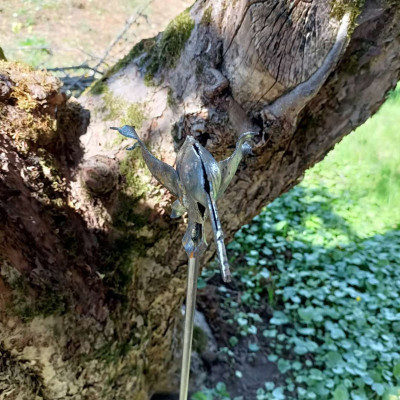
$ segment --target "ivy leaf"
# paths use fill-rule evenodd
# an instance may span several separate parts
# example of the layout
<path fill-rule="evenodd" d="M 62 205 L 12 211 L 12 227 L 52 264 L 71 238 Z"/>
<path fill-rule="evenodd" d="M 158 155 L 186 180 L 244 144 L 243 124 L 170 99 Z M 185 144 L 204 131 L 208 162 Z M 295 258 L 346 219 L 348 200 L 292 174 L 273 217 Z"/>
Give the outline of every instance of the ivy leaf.
<path fill-rule="evenodd" d="M 340 353 L 334 351 L 330 351 L 330 352 L 326 354 L 325 361 L 328 368 L 334 368 L 343 363 L 343 359 Z"/>
<path fill-rule="evenodd" d="M 334 400 L 349 400 L 349 393 L 347 389 L 344 385 L 339 385 L 335 390 L 333 394 Z"/>
<path fill-rule="evenodd" d="M 275 224 L 274 223 L 273 229 L 277 231 L 283 230 L 288 225 L 288 221 L 281 221 L 279 222 Z"/>
<path fill-rule="evenodd" d="M 263 336 L 268 338 L 272 338 L 276 336 L 277 335 L 277 331 L 275 329 L 273 330 L 264 330 L 263 332 Z"/>
<path fill-rule="evenodd" d="M 392 328 L 394 332 L 399 333 L 400 333 L 400 320 L 399 322 L 395 322 L 392 324 Z"/>
<path fill-rule="evenodd" d="M 248 328 L 248 332 L 255 335 L 256 333 L 257 335 L 257 327 L 253 325 L 252 325 Z"/>
<path fill-rule="evenodd" d="M 229 339 L 229 344 L 233 347 L 237 345 L 239 341 L 237 337 L 235 336 L 231 336 Z"/>
<path fill-rule="evenodd" d="M 393 374 L 395 378 L 400 378 L 400 362 L 396 364 L 393 369 Z"/>
<path fill-rule="evenodd" d="M 248 346 L 249 350 L 253 352 L 256 352 L 260 350 L 260 348 L 258 344 L 256 343 L 249 343 Z"/>
<path fill-rule="evenodd" d="M 227 392 L 226 384 L 223 382 L 218 382 L 216 386 L 216 389 L 219 395 L 228 396 L 230 395 Z"/>
<path fill-rule="evenodd" d="M 210 400 L 210 397 L 208 396 L 204 393 L 200 392 L 198 392 L 194 393 L 191 397 L 191 400 Z"/>
<path fill-rule="evenodd" d="M 272 354 L 268 355 L 268 360 L 271 362 L 276 362 L 278 360 L 278 356 L 275 354 Z"/>
<path fill-rule="evenodd" d="M 273 317 L 269 320 L 270 324 L 277 325 L 281 325 L 289 323 L 289 320 L 287 316 L 281 311 L 274 311 Z"/>
<path fill-rule="evenodd" d="M 264 385 L 267 391 L 272 391 L 275 387 L 275 386 L 274 382 L 266 382 L 265 385 Z"/>
<path fill-rule="evenodd" d="M 279 370 L 282 374 L 284 374 L 291 369 L 291 363 L 287 360 L 280 358 L 278 361 L 277 365 Z"/>
<path fill-rule="evenodd" d="M 365 393 L 363 389 L 359 389 L 359 390 L 351 392 L 351 399 L 354 400 L 368 400 L 368 398 Z"/>
<path fill-rule="evenodd" d="M 299 371 L 302 369 L 302 363 L 298 361 L 295 361 L 292 366 L 294 370 Z"/>
<path fill-rule="evenodd" d="M 314 335 L 315 333 L 315 329 L 313 328 L 299 328 L 298 330 L 298 334 L 299 333 L 306 336 L 310 335 Z"/>
<path fill-rule="evenodd" d="M 283 388 L 282 387 L 278 387 L 273 390 L 272 394 L 274 398 L 274 400 L 281 400 L 285 399 L 285 396 L 283 392 Z"/>
<path fill-rule="evenodd" d="M 304 344 L 297 344 L 294 349 L 294 351 L 296 354 L 303 355 L 308 353 L 309 352 L 307 348 Z"/>
<path fill-rule="evenodd" d="M 378 395 L 382 396 L 385 390 L 385 388 L 383 384 L 375 382 L 372 386 L 372 388 Z"/>
<path fill-rule="evenodd" d="M 207 285 L 205 279 L 200 276 L 199 275 L 197 282 L 197 287 L 198 289 L 202 289 L 206 287 Z"/>

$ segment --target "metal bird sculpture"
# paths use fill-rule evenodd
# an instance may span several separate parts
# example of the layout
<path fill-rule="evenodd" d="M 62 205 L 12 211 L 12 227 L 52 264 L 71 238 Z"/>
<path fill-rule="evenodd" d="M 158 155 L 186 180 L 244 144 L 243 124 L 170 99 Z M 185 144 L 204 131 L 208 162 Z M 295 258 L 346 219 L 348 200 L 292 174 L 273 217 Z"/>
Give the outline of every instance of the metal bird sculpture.
<path fill-rule="evenodd" d="M 183 245 L 189 258 L 188 281 L 186 303 L 184 344 L 180 392 L 180 400 L 186 400 L 188 391 L 192 337 L 198 274 L 199 270 L 199 260 L 208 245 L 204 235 L 204 222 L 210 218 L 220 264 L 222 277 L 225 282 L 230 282 L 231 276 L 224 241 L 224 236 L 218 214 L 216 203 L 217 199 L 222 196 L 235 174 L 242 157 L 247 154 L 251 153 L 251 146 L 247 142 L 258 133 L 252 132 L 243 133 L 238 139 L 235 150 L 231 156 L 225 160 L 217 162 L 209 152 L 192 136 L 187 136 L 177 156 L 176 169 L 156 158 L 152 155 L 138 136 L 133 126 L 126 125 L 120 128 L 112 128 L 124 136 L 136 141 L 128 150 L 140 147 L 145 162 L 153 176 L 178 199 L 173 203 L 171 217 L 176 218 L 188 212 L 188 227 L 183 239 Z"/>

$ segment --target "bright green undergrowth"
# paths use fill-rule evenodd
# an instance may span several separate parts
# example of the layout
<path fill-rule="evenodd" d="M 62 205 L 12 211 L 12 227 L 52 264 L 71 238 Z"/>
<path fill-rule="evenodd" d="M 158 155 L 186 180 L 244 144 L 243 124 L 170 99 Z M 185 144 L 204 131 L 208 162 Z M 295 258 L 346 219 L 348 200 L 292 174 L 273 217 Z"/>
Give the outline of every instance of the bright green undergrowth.
<path fill-rule="evenodd" d="M 396 90 L 378 113 L 354 133 L 343 140 L 327 158 L 308 172 L 302 183 L 270 204 L 252 223 L 243 227 L 228 247 L 236 259 L 245 254 L 246 262 L 236 266 L 233 279 L 240 284 L 240 300 L 226 293 L 221 307 L 231 313 L 231 323 L 238 333 L 229 340 L 229 348 L 221 349 L 234 357 L 234 350 L 240 341 L 247 341 L 249 350 L 276 363 L 281 375 L 280 382 L 267 382 L 257 391 L 256 400 L 305 399 L 362 400 L 373 399 L 400 400 L 400 134 L 400 89 Z M 193 400 L 229 399 L 229 387 L 220 384 L 219 388 L 207 389 L 194 395 Z M 268 318 L 261 311 L 266 302 L 272 309 L 272 318 Z M 240 365 L 235 365 L 237 378 L 241 376 Z M 200 283 L 212 273 L 207 270 Z M 228 292 L 221 285 L 222 292 Z"/>
<path fill-rule="evenodd" d="M 400 223 L 400 131 L 399 127 L 400 119 L 400 84 L 376 115 L 369 120 L 354 133 L 344 138 L 326 158 L 322 163 L 316 165 L 306 176 L 303 186 L 317 185 L 323 187 L 333 195 L 346 198 L 331 202 L 334 210 L 337 214 L 343 217 L 360 236 L 366 237 L 374 233 L 382 233 L 389 229 L 397 229 Z"/>

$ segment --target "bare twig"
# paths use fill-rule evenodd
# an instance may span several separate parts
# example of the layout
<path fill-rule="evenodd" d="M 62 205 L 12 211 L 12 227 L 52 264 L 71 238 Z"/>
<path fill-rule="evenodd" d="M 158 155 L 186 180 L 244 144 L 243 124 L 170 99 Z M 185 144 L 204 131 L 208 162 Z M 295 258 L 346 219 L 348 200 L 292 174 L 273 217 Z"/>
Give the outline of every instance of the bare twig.
<path fill-rule="evenodd" d="M 111 51 L 115 46 L 122 38 L 130 28 L 140 17 L 144 17 L 145 16 L 144 11 L 152 4 L 154 0 L 149 0 L 146 5 L 142 7 L 142 9 L 137 12 L 136 12 L 130 16 L 126 22 L 124 27 L 121 32 L 117 35 L 107 48 L 103 56 L 94 67 L 96 69 L 102 64 L 103 64 L 105 60 L 109 55 Z"/>
<path fill-rule="evenodd" d="M 80 65 L 76 65 L 64 67 L 45 68 L 49 71 L 52 71 L 58 75 L 59 79 L 63 81 L 65 90 L 69 90 L 78 96 L 96 79 L 102 76 L 107 69 L 124 55 L 125 55 L 131 46 L 131 41 L 125 36 L 133 24 L 140 25 L 139 19 L 143 18 L 148 24 L 148 17 L 144 12 L 155 0 L 150 0 L 142 8 L 131 15 L 126 22 L 124 27 L 109 44 L 102 57 L 91 54 L 79 47 L 75 48 L 67 48 L 66 51 L 77 50 L 83 53 L 88 57 L 86 61 Z M 122 49 L 113 52 L 113 50 L 121 41 L 125 42 Z M 134 32 L 132 37 L 137 37 Z M 89 64 L 95 64 L 93 67 Z"/>
<path fill-rule="evenodd" d="M 88 69 L 94 71 L 94 72 L 99 74 L 103 74 L 104 73 L 100 71 L 93 67 L 90 67 L 90 66 L 86 64 L 81 64 L 83 65 L 65 67 L 61 67 L 47 68 L 48 71 L 60 71 L 73 70 Z"/>

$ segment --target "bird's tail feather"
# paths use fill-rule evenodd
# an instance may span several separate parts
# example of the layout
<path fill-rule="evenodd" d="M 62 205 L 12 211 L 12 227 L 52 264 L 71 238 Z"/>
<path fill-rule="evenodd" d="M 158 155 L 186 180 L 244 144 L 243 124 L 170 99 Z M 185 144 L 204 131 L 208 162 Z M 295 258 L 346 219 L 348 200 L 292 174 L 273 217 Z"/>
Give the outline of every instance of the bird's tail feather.
<path fill-rule="evenodd" d="M 224 282 L 231 282 L 231 276 L 230 269 L 225 247 L 224 240 L 224 236 L 218 214 L 217 209 L 215 202 L 209 194 L 208 197 L 208 205 L 212 226 L 213 231 L 217 249 L 217 253 L 220 263 L 222 277 Z"/>

